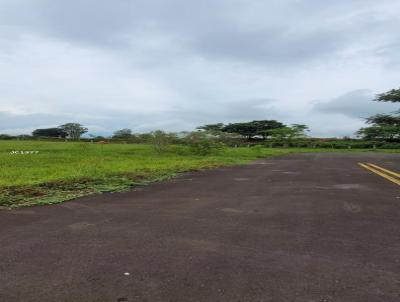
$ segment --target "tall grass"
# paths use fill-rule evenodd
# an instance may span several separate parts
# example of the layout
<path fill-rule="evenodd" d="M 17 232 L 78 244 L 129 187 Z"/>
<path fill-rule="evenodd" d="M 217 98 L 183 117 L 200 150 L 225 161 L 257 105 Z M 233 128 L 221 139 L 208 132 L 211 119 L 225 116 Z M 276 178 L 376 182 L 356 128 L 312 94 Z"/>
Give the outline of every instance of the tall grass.
<path fill-rule="evenodd" d="M 10 186 L 33 185 L 51 181 L 68 180 L 87 178 L 102 178 L 123 173 L 139 173 L 156 174 L 160 172 L 176 172 L 227 163 L 236 163 L 255 158 L 260 155 L 259 151 L 246 148 L 230 149 L 223 150 L 209 156 L 195 156 L 184 146 L 172 146 L 163 153 L 156 152 L 151 146 L 145 145 L 119 144 L 100 145 L 88 143 L 60 142 L 34 142 L 12 141 L 0 141 L 0 186 Z M 39 151 L 39 154 L 10 154 L 12 150 L 25 151 Z M 273 151 L 263 152 L 262 155 L 280 154 L 280 151 L 274 150 Z"/>
<path fill-rule="evenodd" d="M 170 146 L 162 153 L 156 151 L 152 146 L 135 144 L 109 144 L 103 145 L 84 142 L 51 142 L 29 141 L 0 141 L 0 205 L 9 207 L 42 203 L 54 203 L 76 197 L 104 191 L 116 191 L 126 189 L 135 184 L 167 178 L 181 172 L 224 165 L 229 165 L 243 163 L 261 157 L 273 156 L 296 152 L 306 152 L 310 149 L 286 149 L 250 148 L 224 148 L 206 156 L 193 155 L 188 147 L 180 145 Z M 36 154 L 11 154 L 11 151 L 40 151 Z"/>

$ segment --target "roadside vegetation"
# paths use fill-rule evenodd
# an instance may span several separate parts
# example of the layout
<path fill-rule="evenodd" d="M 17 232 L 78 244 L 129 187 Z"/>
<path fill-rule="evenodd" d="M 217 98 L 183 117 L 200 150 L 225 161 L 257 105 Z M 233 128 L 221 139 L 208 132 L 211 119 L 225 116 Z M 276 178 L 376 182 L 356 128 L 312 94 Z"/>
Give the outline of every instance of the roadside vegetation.
<path fill-rule="evenodd" d="M 366 121 L 370 126 L 362 128 L 358 131 L 358 135 L 363 138 L 369 140 L 377 140 L 389 142 L 400 142 L 400 110 L 395 111 L 397 112 L 377 114 L 366 119 Z M 374 101 L 379 102 L 383 102 L 400 103 L 400 89 L 393 89 L 387 92 L 377 95 Z"/>
<path fill-rule="evenodd" d="M 151 182 L 169 178 L 182 172 L 243 163 L 259 158 L 302 152 L 345 151 L 365 151 L 400 152 L 400 122 L 399 112 L 387 114 L 379 114 L 366 119 L 371 126 L 358 130 L 358 138 L 313 138 L 308 136 L 309 128 L 305 125 L 299 124 L 287 125 L 274 120 L 264 120 L 226 124 L 220 123 L 204 125 L 191 132 L 169 133 L 159 130 L 148 133 L 135 133 L 130 129 L 116 130 L 111 137 L 89 135 L 83 138 L 88 129 L 79 123 L 67 123 L 58 127 L 34 130 L 31 135 L 0 135 L 0 207 L 8 208 L 41 204 L 50 204 L 96 193 L 122 191 L 138 185 L 144 185 Z M 400 90 L 392 90 L 386 93 L 378 95 L 376 101 L 387 102 L 400 102 Z"/>
<path fill-rule="evenodd" d="M 195 144 L 179 145 L 173 144 L 163 145 L 161 150 L 159 144 L 104 144 L 85 142 L 52 142 L 30 141 L 0 141 L 0 206 L 6 208 L 44 204 L 52 204 L 79 197 L 102 192 L 111 192 L 128 190 L 134 186 L 146 185 L 151 182 L 167 179 L 184 172 L 229 165 L 245 163 L 255 159 L 301 152 L 344 151 L 339 149 L 297 148 L 266 148 L 262 146 L 232 148 L 220 145 L 214 142 L 205 144 L 198 140 Z"/>
<path fill-rule="evenodd" d="M 207 148 L 207 154 L 190 146 L 182 145 L 172 145 L 164 146 L 160 152 L 160 145 L 130 144 L 100 144 L 84 142 L 49 142 L 27 141 L 0 141 L 0 207 L 15 207 L 39 204 L 51 204 L 78 197 L 103 192 L 124 191 L 136 185 L 144 185 L 150 182 L 166 179 L 183 172 L 242 163 L 261 157 L 280 155 L 298 151 L 299 150 L 288 150 L 257 148 L 216 148 L 211 151 Z"/>

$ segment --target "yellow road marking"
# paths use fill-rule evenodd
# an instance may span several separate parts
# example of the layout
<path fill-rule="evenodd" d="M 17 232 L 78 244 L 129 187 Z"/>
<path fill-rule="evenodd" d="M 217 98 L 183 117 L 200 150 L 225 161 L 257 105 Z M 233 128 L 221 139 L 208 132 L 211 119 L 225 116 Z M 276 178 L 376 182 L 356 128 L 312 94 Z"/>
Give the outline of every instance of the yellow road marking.
<path fill-rule="evenodd" d="M 370 166 L 372 166 L 372 167 L 382 171 L 383 172 L 392 176 L 397 177 L 395 178 L 400 178 L 400 174 L 381 167 L 373 164 L 371 163 L 366 163 Z"/>
<path fill-rule="evenodd" d="M 360 166 L 378 175 L 379 175 L 384 178 L 398 185 L 400 185 L 400 180 L 397 179 L 382 172 L 374 168 L 362 163 L 359 163 Z"/>

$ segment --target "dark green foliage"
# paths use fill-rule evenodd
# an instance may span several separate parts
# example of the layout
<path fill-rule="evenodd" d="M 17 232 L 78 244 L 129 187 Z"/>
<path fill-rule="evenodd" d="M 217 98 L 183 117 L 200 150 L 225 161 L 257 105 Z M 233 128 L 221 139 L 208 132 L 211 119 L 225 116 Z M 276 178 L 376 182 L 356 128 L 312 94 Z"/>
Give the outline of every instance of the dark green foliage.
<path fill-rule="evenodd" d="M 382 114 L 378 114 L 367 118 L 367 123 L 382 126 L 400 126 L 400 116 L 396 115 Z"/>
<path fill-rule="evenodd" d="M 289 142 L 288 141 L 272 140 L 272 139 L 264 143 L 264 147 L 283 148 L 281 147 L 298 148 L 328 149 L 395 149 L 395 145 L 396 146 L 400 147 L 400 143 L 388 143 L 382 140 L 364 140 L 344 138 L 342 139 L 333 138 L 327 139 L 323 139 L 307 138 L 303 138 L 295 139 Z"/>
<path fill-rule="evenodd" d="M 219 123 L 215 124 L 209 124 L 202 126 L 197 127 L 198 130 L 210 131 L 214 131 L 218 132 L 223 130 L 224 126 L 224 124 L 222 123 Z"/>
<path fill-rule="evenodd" d="M 36 137 L 53 138 L 68 138 L 74 140 L 79 140 L 82 134 L 86 133 L 89 130 L 81 125 L 82 124 L 76 123 L 68 123 L 55 128 L 37 129 L 32 132 L 32 136 Z"/>
<path fill-rule="evenodd" d="M 386 143 L 382 145 L 381 144 L 380 148 L 385 149 L 399 149 L 400 151 L 400 143 Z"/>
<path fill-rule="evenodd" d="M 7 134 L 0 134 L 0 139 L 3 140 L 10 140 L 16 138 L 12 136 Z"/>
<path fill-rule="evenodd" d="M 235 123 L 229 124 L 221 129 L 222 131 L 230 133 L 236 133 L 244 136 L 248 139 L 254 138 L 254 137 L 258 136 L 264 139 L 269 135 L 268 131 L 275 129 L 284 127 L 285 125 L 275 120 L 262 120 L 260 121 L 256 121 L 240 123 Z"/>
<path fill-rule="evenodd" d="M 291 126 L 286 126 L 279 128 L 267 131 L 269 137 L 278 141 L 281 141 L 289 143 L 296 139 L 302 138 L 306 137 L 306 131 L 309 131 L 308 126 L 305 125 L 295 124 Z"/>
<path fill-rule="evenodd" d="M 395 142 L 400 141 L 400 116 L 398 112 L 394 114 L 378 114 L 370 117 L 366 119 L 367 123 L 373 126 L 361 128 L 357 133 L 361 138 L 368 140 L 374 140 L 391 142 Z M 375 100 L 375 101 L 386 102 L 400 102 L 400 89 L 393 89 L 385 93 L 379 94 Z"/>
<path fill-rule="evenodd" d="M 379 94 L 377 96 L 375 100 L 377 101 L 386 102 L 400 102 L 400 89 L 393 89 L 385 93 Z"/>
<path fill-rule="evenodd" d="M 114 139 L 131 139 L 133 137 L 132 130 L 130 129 L 125 128 L 114 132 L 113 136 L 111 137 Z"/>
<path fill-rule="evenodd" d="M 400 126 L 398 125 L 374 125 L 374 126 L 362 128 L 356 133 L 367 140 L 375 140 L 392 141 L 396 141 L 400 140 Z"/>
<path fill-rule="evenodd" d="M 67 134 L 63 129 L 59 128 L 47 128 L 43 129 L 37 129 L 32 132 L 32 136 L 36 137 L 40 137 L 59 138 L 64 138 L 68 135 Z"/>

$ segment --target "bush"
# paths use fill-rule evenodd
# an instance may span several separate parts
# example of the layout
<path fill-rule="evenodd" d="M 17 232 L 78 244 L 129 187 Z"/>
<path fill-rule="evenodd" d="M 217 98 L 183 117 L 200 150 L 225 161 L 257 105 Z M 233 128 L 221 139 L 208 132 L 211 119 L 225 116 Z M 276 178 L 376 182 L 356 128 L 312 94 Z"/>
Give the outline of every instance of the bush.
<path fill-rule="evenodd" d="M 388 143 L 381 145 L 380 148 L 385 149 L 400 149 L 400 143 Z"/>
<path fill-rule="evenodd" d="M 158 130 L 151 133 L 151 137 L 150 141 L 153 147 L 156 151 L 156 152 L 160 153 L 165 151 L 167 147 L 171 142 L 173 138 L 171 135 L 160 130 Z"/>
<path fill-rule="evenodd" d="M 190 148 L 192 153 L 196 154 L 197 155 L 207 155 L 215 151 L 222 149 L 224 145 L 221 143 L 208 136 L 207 133 L 201 132 L 193 132 L 188 134 L 185 138 L 185 142 Z"/>

